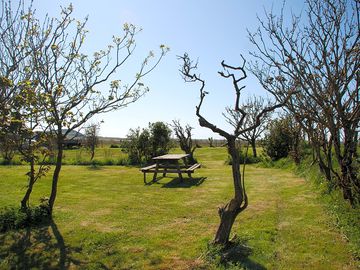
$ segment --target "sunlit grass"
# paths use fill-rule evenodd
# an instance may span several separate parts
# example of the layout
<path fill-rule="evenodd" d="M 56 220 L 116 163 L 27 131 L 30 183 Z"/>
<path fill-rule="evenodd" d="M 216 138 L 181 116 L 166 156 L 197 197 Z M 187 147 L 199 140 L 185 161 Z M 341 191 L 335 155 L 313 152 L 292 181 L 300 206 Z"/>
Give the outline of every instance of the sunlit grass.
<path fill-rule="evenodd" d="M 230 167 L 223 164 L 227 157 L 225 148 L 202 148 L 195 151 L 196 156 L 203 165 L 193 176 L 193 180 L 186 178 L 182 183 L 176 178 L 167 177 L 152 185 L 143 185 L 143 177 L 138 168 L 118 166 L 64 166 L 59 184 L 59 192 L 55 206 L 55 213 L 53 222 L 38 228 L 0 234 L 0 269 L 17 268 L 24 269 L 35 267 L 42 269 L 193 269 L 215 269 L 214 265 L 208 265 L 203 256 L 207 243 L 212 240 L 218 224 L 217 207 L 230 199 L 233 193 Z M 311 185 L 287 171 L 247 166 L 246 182 L 250 203 L 247 210 L 239 216 L 234 225 L 233 232 L 246 241 L 253 252 L 241 263 L 251 269 L 356 269 L 349 247 L 338 231 L 331 226 L 332 222 L 325 212 L 316 192 Z M 26 166 L 2 166 L 0 170 L 0 207 L 18 205 L 24 191 Z M 31 202 L 35 205 L 40 197 L 49 195 L 50 189 L 50 177 L 46 177 L 36 184 Z"/>

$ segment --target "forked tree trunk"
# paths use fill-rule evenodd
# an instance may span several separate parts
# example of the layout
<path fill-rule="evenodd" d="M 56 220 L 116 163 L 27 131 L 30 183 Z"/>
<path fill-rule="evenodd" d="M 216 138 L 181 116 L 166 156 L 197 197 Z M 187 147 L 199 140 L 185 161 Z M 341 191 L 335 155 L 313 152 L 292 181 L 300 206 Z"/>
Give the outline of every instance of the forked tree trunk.
<path fill-rule="evenodd" d="M 228 152 L 232 158 L 232 170 L 234 189 L 235 191 L 234 198 L 228 203 L 224 206 L 219 208 L 218 212 L 220 217 L 220 224 L 216 233 L 215 238 L 213 242 L 216 244 L 225 245 L 229 243 L 230 233 L 235 220 L 239 213 L 246 209 L 247 205 L 247 197 L 243 183 L 241 180 L 240 165 L 240 160 L 238 152 L 235 146 L 235 138 L 230 138 L 232 139 L 228 139 Z"/>

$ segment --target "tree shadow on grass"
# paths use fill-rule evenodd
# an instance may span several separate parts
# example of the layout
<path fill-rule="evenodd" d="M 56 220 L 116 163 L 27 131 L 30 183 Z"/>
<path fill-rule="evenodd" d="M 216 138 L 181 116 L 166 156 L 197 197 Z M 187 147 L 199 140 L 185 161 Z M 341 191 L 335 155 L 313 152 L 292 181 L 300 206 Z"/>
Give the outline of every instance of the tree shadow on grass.
<path fill-rule="evenodd" d="M 225 269 L 229 268 L 234 269 L 234 266 L 240 267 L 241 269 L 258 270 L 266 270 L 266 267 L 252 260 L 250 257 L 253 252 L 252 248 L 247 245 L 247 240 L 241 239 L 236 238 L 236 239 L 232 241 L 225 247 L 215 246 L 212 244 L 208 244 L 208 249 L 205 255 L 207 261 L 218 266 L 223 266 L 221 267 Z"/>
<path fill-rule="evenodd" d="M 10 269 L 30 269 L 34 268 L 43 269 L 68 269 L 72 267 L 79 268 L 83 267 L 88 263 L 77 260 L 73 256 L 82 252 L 82 248 L 73 247 L 66 245 L 64 239 L 59 230 L 56 224 L 53 220 L 49 220 L 47 223 L 35 227 L 27 228 L 15 231 L 9 231 L 0 235 L 0 262 L 1 260 L 0 267 L 6 266 Z"/>
<path fill-rule="evenodd" d="M 206 179 L 206 177 L 190 178 L 186 178 L 185 176 L 182 180 L 178 177 L 170 178 L 172 177 L 160 177 L 155 180 L 157 181 L 152 181 L 148 183 L 147 184 L 147 185 L 151 185 L 156 184 L 161 185 L 162 188 L 189 188 L 195 186 L 200 186 Z M 166 183 L 160 182 L 160 180 L 167 179 L 168 179 L 171 178 L 171 181 Z"/>

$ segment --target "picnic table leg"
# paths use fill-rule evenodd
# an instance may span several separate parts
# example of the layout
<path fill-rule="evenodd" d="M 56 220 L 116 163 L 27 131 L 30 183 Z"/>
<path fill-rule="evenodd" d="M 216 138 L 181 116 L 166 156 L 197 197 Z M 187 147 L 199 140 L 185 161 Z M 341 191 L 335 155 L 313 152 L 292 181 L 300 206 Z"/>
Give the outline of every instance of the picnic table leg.
<path fill-rule="evenodd" d="M 146 179 L 146 172 L 144 172 L 144 184 L 147 184 Z"/>
<path fill-rule="evenodd" d="M 164 168 L 163 177 L 165 177 L 167 172 L 167 168 Z"/>
<path fill-rule="evenodd" d="M 178 162 L 176 166 L 177 166 L 177 168 L 179 177 L 181 182 L 183 181 L 182 173 L 181 172 L 180 165 Z"/>
<path fill-rule="evenodd" d="M 156 162 L 155 172 L 154 173 L 152 182 L 153 181 L 157 180 L 156 179 L 159 166 L 158 162 Z"/>
<path fill-rule="evenodd" d="M 189 178 L 192 179 L 192 174 L 193 173 L 189 172 L 187 173 Z"/>

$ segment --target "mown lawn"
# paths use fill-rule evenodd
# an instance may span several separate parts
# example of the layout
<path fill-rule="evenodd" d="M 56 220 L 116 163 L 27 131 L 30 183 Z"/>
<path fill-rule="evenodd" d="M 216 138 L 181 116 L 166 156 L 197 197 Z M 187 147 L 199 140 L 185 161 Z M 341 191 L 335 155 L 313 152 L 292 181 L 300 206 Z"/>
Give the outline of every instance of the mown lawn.
<path fill-rule="evenodd" d="M 215 266 L 207 264 L 204 254 L 208 242 L 212 240 L 218 224 L 217 207 L 229 200 L 232 195 L 231 167 L 224 165 L 226 153 L 224 148 L 200 148 L 195 153 L 203 167 L 195 173 L 193 181 L 185 177 L 183 184 L 176 178 L 167 177 L 152 185 L 144 185 L 142 175 L 136 167 L 110 166 L 97 167 L 79 166 L 64 166 L 61 177 L 53 222 L 39 227 L 0 234 L 0 269 L 188 269 L 215 269 Z M 242 265 L 249 269 L 357 269 L 346 241 L 334 227 L 331 219 L 325 212 L 312 185 L 284 170 L 262 168 L 247 166 L 246 182 L 250 202 L 247 210 L 239 216 L 232 231 L 250 248 L 250 255 L 239 259 Z M 26 166 L 1 166 L 0 171 L 0 207 L 17 205 L 24 191 Z M 46 177 L 37 184 L 32 197 L 33 205 L 41 197 L 50 194 L 50 178 Z"/>

